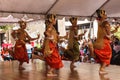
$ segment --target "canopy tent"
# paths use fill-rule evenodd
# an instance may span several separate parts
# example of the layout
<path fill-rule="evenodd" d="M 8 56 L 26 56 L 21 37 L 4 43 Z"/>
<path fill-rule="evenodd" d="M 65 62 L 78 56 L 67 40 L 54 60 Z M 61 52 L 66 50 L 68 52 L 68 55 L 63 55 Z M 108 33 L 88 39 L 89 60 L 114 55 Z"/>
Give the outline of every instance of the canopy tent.
<path fill-rule="evenodd" d="M 117 18 L 119 18 L 120 16 L 120 9 L 119 11 L 120 4 L 119 6 L 120 0 L 33 0 L 35 1 L 31 0 L 23 0 L 25 1 L 17 0 L 0 0 L 0 16 L 3 17 L 10 15 L 11 15 L 16 18 L 23 18 L 23 16 L 27 15 L 28 18 L 33 18 L 35 20 L 40 19 L 44 19 L 46 14 L 53 13 L 60 17 L 65 17 L 76 16 L 82 18 L 80 19 L 85 18 L 90 18 L 95 16 L 95 11 L 100 8 L 101 8 L 105 9 L 108 15 L 108 17 Z"/>

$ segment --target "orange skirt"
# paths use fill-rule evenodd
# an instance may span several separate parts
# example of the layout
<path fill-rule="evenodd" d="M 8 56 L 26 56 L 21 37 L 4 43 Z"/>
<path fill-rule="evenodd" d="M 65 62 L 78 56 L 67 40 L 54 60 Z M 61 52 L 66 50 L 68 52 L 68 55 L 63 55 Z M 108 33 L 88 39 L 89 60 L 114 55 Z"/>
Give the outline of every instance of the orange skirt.
<path fill-rule="evenodd" d="M 49 44 L 50 50 L 54 51 L 52 52 L 51 56 L 45 57 L 45 60 L 48 65 L 52 68 L 57 68 L 58 69 L 64 66 L 63 65 L 61 58 L 59 54 L 58 49 L 55 44 L 50 41 Z"/>
<path fill-rule="evenodd" d="M 102 49 L 94 49 L 94 51 L 96 55 L 96 61 L 100 63 L 106 63 L 108 66 L 110 63 L 110 62 L 112 54 L 112 50 L 110 45 L 110 41 L 108 39 L 104 39 L 104 48 Z"/>
<path fill-rule="evenodd" d="M 21 62 L 25 62 L 29 63 L 28 55 L 27 52 L 26 48 L 25 43 L 24 44 L 21 40 L 18 40 L 17 42 L 16 40 L 15 49 L 14 53 L 15 52 L 14 54 L 14 58 L 19 61 Z"/>

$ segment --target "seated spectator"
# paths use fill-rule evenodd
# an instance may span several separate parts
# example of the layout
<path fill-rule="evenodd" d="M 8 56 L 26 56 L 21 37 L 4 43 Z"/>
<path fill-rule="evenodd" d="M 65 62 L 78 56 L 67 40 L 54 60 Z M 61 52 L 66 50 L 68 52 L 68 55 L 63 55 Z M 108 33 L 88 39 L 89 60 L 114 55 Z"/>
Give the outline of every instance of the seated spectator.
<path fill-rule="evenodd" d="M 2 56 L 5 62 L 6 60 L 9 61 L 13 60 L 12 56 L 9 54 L 9 50 L 7 48 L 3 48 L 2 52 Z"/>
<path fill-rule="evenodd" d="M 117 54 L 120 50 L 120 45 L 118 44 L 119 42 L 118 41 L 114 43 L 113 48 Z"/>
<path fill-rule="evenodd" d="M 31 59 L 32 55 L 32 48 L 33 48 L 31 44 L 27 43 L 26 42 L 26 47 L 28 55 L 28 58 Z"/>

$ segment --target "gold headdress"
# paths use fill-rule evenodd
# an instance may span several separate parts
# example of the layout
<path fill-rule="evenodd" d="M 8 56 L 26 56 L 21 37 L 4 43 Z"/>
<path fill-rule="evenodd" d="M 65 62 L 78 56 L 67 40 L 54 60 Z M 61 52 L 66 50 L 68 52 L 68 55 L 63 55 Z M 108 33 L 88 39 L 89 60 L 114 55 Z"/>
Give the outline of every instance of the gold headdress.
<path fill-rule="evenodd" d="M 105 10 L 98 9 L 97 11 L 96 9 L 96 11 L 98 18 L 100 18 L 104 15 L 106 14 Z"/>
<path fill-rule="evenodd" d="M 71 17 L 69 20 L 72 24 L 76 22 L 77 22 L 77 17 Z"/>
<path fill-rule="evenodd" d="M 26 22 L 22 20 L 21 20 L 17 22 L 21 25 L 19 26 L 22 26 L 26 25 Z"/>
<path fill-rule="evenodd" d="M 52 14 L 48 14 L 47 17 L 48 21 L 51 22 L 56 18 L 56 15 Z"/>

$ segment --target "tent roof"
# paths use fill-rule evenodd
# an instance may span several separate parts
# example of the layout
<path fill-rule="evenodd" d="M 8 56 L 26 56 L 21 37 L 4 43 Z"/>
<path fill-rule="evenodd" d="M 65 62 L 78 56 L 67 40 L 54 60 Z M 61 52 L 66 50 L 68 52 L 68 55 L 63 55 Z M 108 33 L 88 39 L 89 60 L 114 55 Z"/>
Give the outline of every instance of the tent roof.
<path fill-rule="evenodd" d="M 120 4 L 119 6 L 120 0 L 23 0 L 25 1 L 19 0 L 0 0 L 0 16 L 8 16 L 8 14 L 10 14 L 14 17 L 21 18 L 25 15 L 26 15 L 31 18 L 32 17 L 33 19 L 33 17 L 37 19 L 40 19 L 41 17 L 41 15 L 43 15 L 42 18 L 44 18 L 43 16 L 50 13 L 54 13 L 58 15 L 59 16 L 71 16 L 86 17 L 90 17 L 95 15 L 95 11 L 100 8 L 101 8 L 105 9 L 108 15 L 108 17 L 120 17 L 120 9 L 119 11 Z"/>

